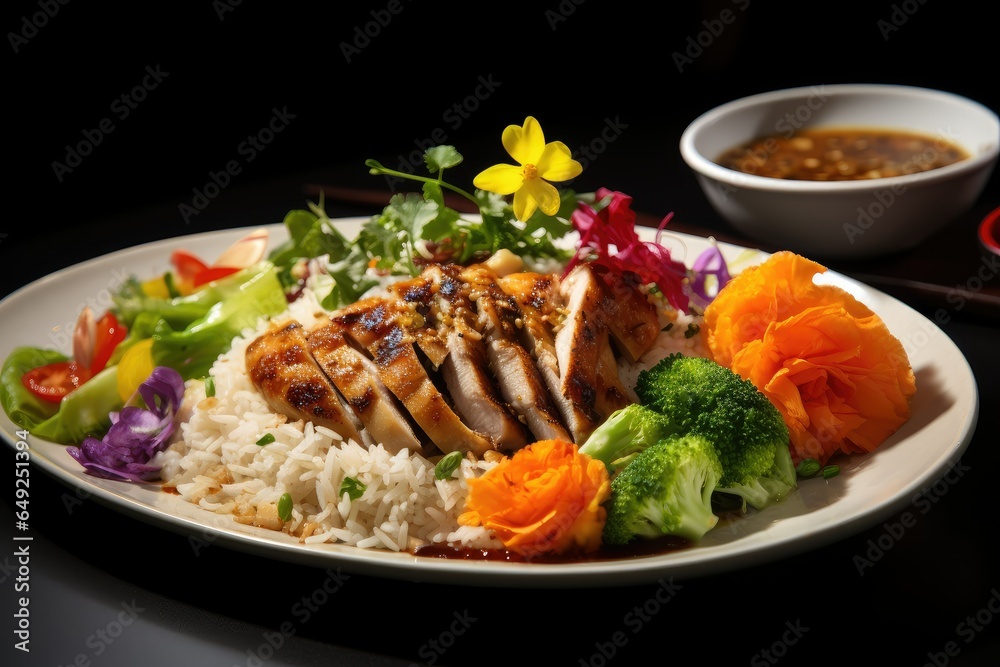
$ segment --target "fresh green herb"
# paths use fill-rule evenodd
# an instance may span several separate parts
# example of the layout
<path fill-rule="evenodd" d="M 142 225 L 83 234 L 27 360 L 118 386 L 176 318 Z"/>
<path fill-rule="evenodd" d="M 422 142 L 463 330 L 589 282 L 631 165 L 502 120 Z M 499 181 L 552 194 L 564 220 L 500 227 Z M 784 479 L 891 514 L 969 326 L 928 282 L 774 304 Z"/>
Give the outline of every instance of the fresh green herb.
<path fill-rule="evenodd" d="M 452 146 L 435 146 L 425 150 L 424 161 L 431 176 L 409 174 L 387 168 L 374 159 L 365 161 L 371 174 L 385 176 L 394 180 L 410 180 L 421 184 L 422 194 L 396 195 L 378 220 L 378 224 L 397 233 L 393 241 L 395 250 L 385 254 L 377 254 L 381 268 L 400 262 L 412 272 L 417 263 L 431 259 L 438 261 L 447 260 L 462 263 L 491 255 L 503 247 L 519 255 L 567 260 L 571 252 L 559 247 L 553 242 L 573 229 L 569 219 L 579 200 L 572 190 L 560 190 L 560 209 L 552 216 L 536 211 L 526 223 L 518 223 L 509 204 L 501 195 L 479 190 L 471 193 L 444 180 L 444 171 L 463 162 L 463 156 Z M 445 205 L 443 192 L 445 188 L 469 200 L 477 208 L 480 215 L 480 221 L 464 220 L 457 211 Z"/>
<path fill-rule="evenodd" d="M 824 479 L 829 479 L 838 475 L 840 471 L 839 466 L 835 465 L 830 465 L 823 468 L 822 475 Z"/>
<path fill-rule="evenodd" d="M 352 501 L 361 497 L 366 489 L 366 485 L 355 478 L 349 476 L 344 478 L 340 487 L 338 494 L 341 498 L 346 492 Z"/>
<path fill-rule="evenodd" d="M 673 322 L 668 322 L 661 330 L 662 332 L 666 332 L 671 330 L 673 327 Z"/>
<path fill-rule="evenodd" d="M 820 472 L 821 466 L 819 462 L 816 459 L 808 458 L 802 460 L 797 466 L 796 471 L 799 477 L 804 478 L 811 478 Z"/>
<path fill-rule="evenodd" d="M 453 451 L 441 458 L 435 466 L 435 480 L 442 480 L 450 478 L 453 474 L 460 466 L 464 455 L 459 451 Z"/>
<path fill-rule="evenodd" d="M 700 329 L 698 325 L 692 322 L 688 324 L 688 326 L 684 334 L 686 338 L 691 338 L 699 334 Z"/>
<path fill-rule="evenodd" d="M 214 397 L 216 392 L 215 384 L 213 376 L 206 376 L 204 380 L 204 384 L 206 397 Z"/>
<path fill-rule="evenodd" d="M 279 499 L 277 503 L 277 507 L 279 518 L 283 521 L 288 521 L 292 515 L 293 503 L 291 495 L 288 493 L 284 493 Z"/>
<path fill-rule="evenodd" d="M 261 438 L 256 441 L 256 445 L 261 446 L 265 446 L 274 442 L 276 438 L 272 433 L 265 433 Z"/>
<path fill-rule="evenodd" d="M 537 211 L 525 224 L 516 220 L 510 205 L 501 195 L 483 191 L 468 192 L 444 180 L 445 171 L 462 163 L 464 157 L 452 146 L 443 145 L 428 148 L 423 155 L 430 176 L 410 174 L 388 168 L 373 159 L 365 161 L 371 174 L 384 176 L 392 183 L 410 181 L 420 184 L 421 191 L 393 194 L 381 213 L 366 221 L 354 239 L 347 239 L 325 213 L 322 196 L 318 203 L 308 202 L 308 210 L 292 210 L 284 219 L 289 239 L 269 254 L 286 295 L 296 294 L 303 284 L 302 267 L 306 260 L 325 257 L 329 283 L 321 287 L 320 302 L 325 309 L 333 310 L 357 300 L 378 282 L 369 269 L 388 275 L 415 276 L 430 262 L 451 262 L 463 264 L 486 259 L 502 247 L 522 256 L 568 260 L 573 252 L 557 245 L 555 241 L 573 230 L 569 218 L 581 198 L 569 190 L 560 190 L 560 208 L 553 217 Z M 465 216 L 445 203 L 444 190 L 449 190 L 470 201 L 479 210 L 479 217 Z"/>

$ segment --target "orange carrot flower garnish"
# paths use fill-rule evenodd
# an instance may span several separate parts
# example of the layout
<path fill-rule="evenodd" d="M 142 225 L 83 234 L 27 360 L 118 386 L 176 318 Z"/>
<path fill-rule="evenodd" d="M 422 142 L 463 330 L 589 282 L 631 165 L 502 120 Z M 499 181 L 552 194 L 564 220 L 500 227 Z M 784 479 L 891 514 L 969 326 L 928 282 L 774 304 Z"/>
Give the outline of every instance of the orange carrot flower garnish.
<path fill-rule="evenodd" d="M 610 480 L 605 464 L 579 452 L 575 444 L 559 440 L 543 440 L 522 448 L 480 477 L 470 480 L 465 512 L 458 518 L 461 525 L 482 525 L 491 531 L 512 551 L 528 557 L 574 552 L 587 553 L 599 548 L 607 510 L 601 505 L 610 496 Z"/>
<path fill-rule="evenodd" d="M 910 400 L 916 390 L 914 374 L 902 344 L 889 331 L 882 319 L 847 291 L 832 285 L 815 284 L 812 277 L 826 270 L 822 265 L 787 251 L 774 254 L 762 265 L 745 270 L 722 289 L 705 311 L 704 337 L 714 359 L 755 384 L 779 408 L 790 430 L 793 459 L 813 458 L 825 464 L 836 453 L 861 453 L 873 451 L 910 418 Z"/>

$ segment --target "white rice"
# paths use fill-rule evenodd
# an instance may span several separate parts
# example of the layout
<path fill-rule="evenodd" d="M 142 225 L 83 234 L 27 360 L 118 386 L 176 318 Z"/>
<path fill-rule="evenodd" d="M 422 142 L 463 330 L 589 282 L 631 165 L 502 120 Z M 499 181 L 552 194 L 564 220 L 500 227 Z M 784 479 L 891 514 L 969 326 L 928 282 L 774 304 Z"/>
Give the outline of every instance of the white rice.
<path fill-rule="evenodd" d="M 244 349 L 269 326 L 266 320 L 234 341 L 231 350 L 216 361 L 210 372 L 215 384 L 215 397 L 206 398 L 204 381 L 187 382 L 178 439 L 155 459 L 166 487 L 175 488 L 180 497 L 211 512 L 233 517 L 234 521 L 281 530 L 309 544 L 340 543 L 367 549 L 410 551 L 422 544 L 446 544 L 479 548 L 497 548 L 503 545 L 484 528 L 458 526 L 458 516 L 463 512 L 470 478 L 479 476 L 496 464 L 464 458 L 458 473 L 448 480 L 434 480 L 434 462 L 417 453 L 404 450 L 392 455 L 379 444 L 345 441 L 332 430 L 274 413 L 247 376 Z M 666 327 L 651 350 L 637 364 L 619 361 L 620 375 L 627 389 L 633 387 L 639 372 L 674 352 L 701 356 L 701 336 L 685 336 L 689 325 L 700 326 L 700 318 L 667 311 L 661 323 Z M 315 295 L 326 291 L 312 282 L 309 287 L 277 321 L 293 318 L 309 329 L 324 312 Z M 356 500 L 338 491 L 347 476 L 365 484 L 364 494 Z M 293 501 L 292 517 L 286 521 L 276 520 L 276 504 L 286 492 Z M 264 434 L 274 435 L 274 441 L 264 446 L 255 444 Z"/>

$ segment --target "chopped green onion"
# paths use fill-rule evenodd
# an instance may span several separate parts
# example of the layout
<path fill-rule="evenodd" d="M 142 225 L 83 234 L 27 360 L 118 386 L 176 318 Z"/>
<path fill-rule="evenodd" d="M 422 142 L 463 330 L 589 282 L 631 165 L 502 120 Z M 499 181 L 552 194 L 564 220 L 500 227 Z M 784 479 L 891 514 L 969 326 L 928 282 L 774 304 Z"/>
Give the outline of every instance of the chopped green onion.
<path fill-rule="evenodd" d="M 800 462 L 796 469 L 799 476 L 803 478 L 809 478 L 814 476 L 820 471 L 821 467 L 817 459 L 807 458 Z"/>
<path fill-rule="evenodd" d="M 460 451 L 454 451 L 441 458 L 435 466 L 435 480 L 442 480 L 450 478 L 456 470 L 460 467 L 463 455 Z"/>
<path fill-rule="evenodd" d="M 265 433 L 259 440 L 255 441 L 258 446 L 264 446 L 273 443 L 276 439 L 274 435 L 270 433 Z"/>
<path fill-rule="evenodd" d="M 204 382 L 206 397 L 215 397 L 215 388 L 214 377 L 208 376 L 204 378 Z"/>
<path fill-rule="evenodd" d="M 672 328 L 674 324 L 673 322 L 668 322 L 661 330 L 661 332 L 666 332 L 672 329 Z"/>
<path fill-rule="evenodd" d="M 366 485 L 354 478 L 350 477 L 345 477 L 339 489 L 338 494 L 341 498 L 346 492 L 351 500 L 356 500 L 361 497 L 366 489 Z"/>
<path fill-rule="evenodd" d="M 830 465 L 823 468 L 822 475 L 824 479 L 829 479 L 838 475 L 840 471 L 839 466 L 835 465 Z"/>
<path fill-rule="evenodd" d="M 700 329 L 698 325 L 692 322 L 688 324 L 688 326 L 684 334 L 686 338 L 691 338 L 699 334 Z"/>
<path fill-rule="evenodd" d="M 283 521 L 288 521 L 292 515 L 293 503 L 291 495 L 288 493 L 284 493 L 279 499 L 277 503 L 277 507 L 279 518 Z"/>

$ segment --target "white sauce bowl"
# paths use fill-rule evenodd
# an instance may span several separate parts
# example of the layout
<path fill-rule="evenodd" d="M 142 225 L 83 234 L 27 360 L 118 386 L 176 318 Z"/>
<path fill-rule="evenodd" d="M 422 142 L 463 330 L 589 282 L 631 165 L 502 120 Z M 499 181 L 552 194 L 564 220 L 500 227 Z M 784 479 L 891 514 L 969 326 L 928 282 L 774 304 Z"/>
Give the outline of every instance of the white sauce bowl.
<path fill-rule="evenodd" d="M 978 102 L 947 92 L 898 85 L 844 84 L 795 88 L 758 94 L 721 105 L 696 118 L 681 136 L 680 151 L 714 209 L 738 230 L 773 247 L 791 250 L 814 258 L 863 259 L 911 249 L 969 210 L 981 195 L 1000 153 L 1000 122 L 996 113 Z M 806 127 L 862 127 L 915 132 L 946 140 L 968 151 L 970 158 L 946 166 L 907 175 L 863 180 L 831 181 L 792 180 L 753 175 L 720 166 L 714 161 L 726 150 L 765 135 L 787 135 Z"/>

